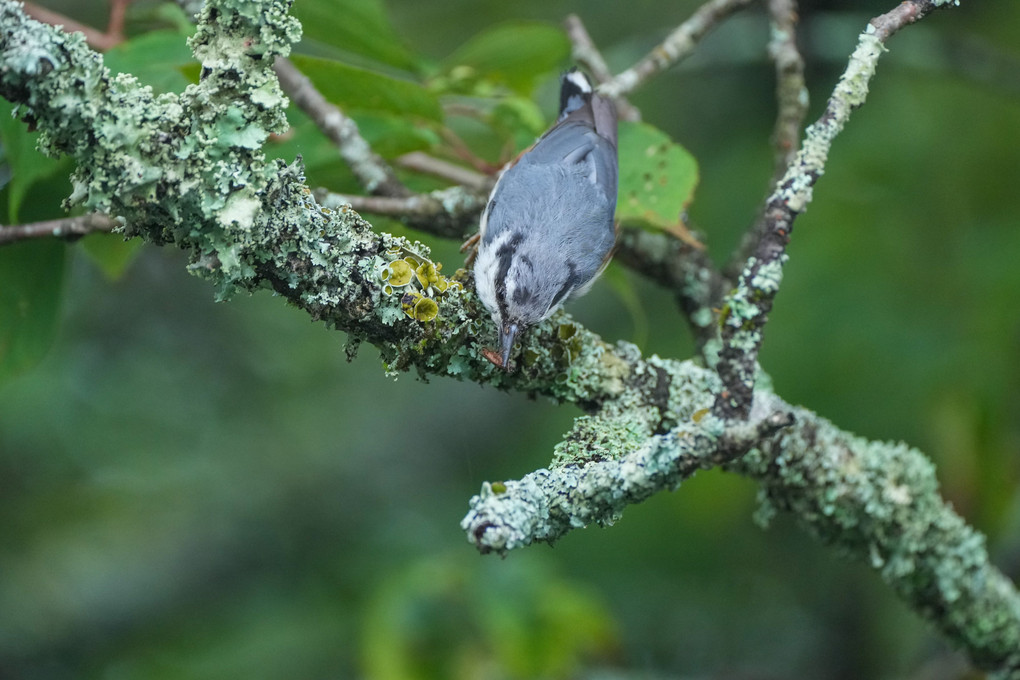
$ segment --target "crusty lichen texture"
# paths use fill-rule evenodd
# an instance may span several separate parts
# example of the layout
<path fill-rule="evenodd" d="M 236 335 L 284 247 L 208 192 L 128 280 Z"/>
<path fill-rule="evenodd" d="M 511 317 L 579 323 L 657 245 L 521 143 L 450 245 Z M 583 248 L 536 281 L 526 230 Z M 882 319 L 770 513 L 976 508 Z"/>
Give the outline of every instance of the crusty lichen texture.
<path fill-rule="evenodd" d="M 442 275 L 424 244 L 377 232 L 347 205 L 320 206 L 305 185 L 300 163 L 267 162 L 261 148 L 269 133 L 284 131 L 286 99 L 280 91 L 272 67 L 276 57 L 286 55 L 300 35 L 300 26 L 287 12 L 290 2 L 283 0 L 213 0 L 205 4 L 190 44 L 202 65 L 200 81 L 179 94 L 155 95 L 130 75 L 112 76 L 80 35 L 70 35 L 26 17 L 16 2 L 0 0 L 0 94 L 18 105 L 18 115 L 39 127 L 44 152 L 72 155 L 77 162 L 69 204 L 118 215 L 125 220 L 125 232 L 158 243 L 172 243 L 192 253 L 191 270 L 213 281 L 221 299 L 241 290 L 272 289 L 328 325 L 348 332 L 355 343 L 364 339 L 379 346 L 387 370 L 442 374 L 545 394 L 559 401 L 601 402 L 619 389 L 621 363 L 598 337 L 580 327 L 570 339 L 560 338 L 562 326 L 574 327 L 568 315 L 561 313 L 531 331 L 527 365 L 510 375 L 482 358 L 481 349 L 494 341 L 495 330 L 464 284 Z M 416 272 L 426 280 L 398 293 L 380 273 L 402 253 L 402 258 L 417 258 Z M 417 271 L 427 261 L 436 269 Z"/>
<path fill-rule="evenodd" d="M 786 429 L 735 464 L 733 468 L 761 482 L 759 516 L 766 519 L 777 509 L 792 512 L 799 522 L 822 541 L 870 563 L 895 592 L 967 651 L 979 667 L 1001 670 L 1003 677 L 1020 678 L 1020 602 L 1014 585 L 990 564 L 983 536 L 968 526 L 941 498 L 933 464 L 919 451 L 900 443 L 871 442 L 842 431 L 810 411 L 798 408 L 791 411 L 798 424 Z"/>
<path fill-rule="evenodd" d="M 41 130 L 40 146 L 46 153 L 72 155 L 77 163 L 69 204 L 112 213 L 125 223 L 125 233 L 190 251 L 193 271 L 212 280 L 220 296 L 267 287 L 328 325 L 379 347 L 386 369 L 452 376 L 575 403 L 585 412 L 556 449 L 552 465 L 516 481 L 485 483 L 463 524 L 469 538 L 483 551 L 504 552 L 537 541 L 553 541 L 577 526 L 612 523 L 626 507 L 664 488 L 674 488 L 698 469 L 725 464 L 762 484 L 762 517 L 775 509 L 788 510 L 818 538 L 870 563 L 909 604 L 967 650 L 976 664 L 1014 678 L 1020 673 L 1020 601 L 1013 585 L 990 565 L 983 541 L 939 497 L 933 469 L 920 453 L 903 445 L 867 442 L 840 431 L 808 410 L 791 407 L 769 391 L 755 363 L 765 316 L 779 284 L 792 215 L 806 205 L 833 136 L 865 92 L 880 45 L 866 32 L 837 94 L 832 116 L 811 133 L 812 141 L 770 202 L 772 236 L 748 263 L 727 306 L 718 312 L 702 310 L 699 327 L 718 326 L 721 336 L 705 352 L 714 366 L 643 356 L 633 344 L 609 344 L 561 312 L 531 330 L 512 374 L 484 360 L 480 349 L 494 342 L 495 330 L 472 290 L 470 279 L 442 269 L 424 244 L 380 233 L 342 202 L 320 205 L 304 183 L 300 163 L 267 162 L 261 148 L 269 133 L 283 131 L 285 101 L 272 70 L 274 59 L 286 55 L 301 33 L 286 0 L 209 0 L 202 10 L 191 46 L 202 65 L 200 82 L 177 94 L 155 95 L 130 75 L 112 76 L 81 38 L 28 19 L 15 1 L 0 0 L 0 95 L 17 104 L 17 115 Z M 727 385 L 742 391 L 728 416 Z M 893 11 L 919 13 L 916 0 Z"/>

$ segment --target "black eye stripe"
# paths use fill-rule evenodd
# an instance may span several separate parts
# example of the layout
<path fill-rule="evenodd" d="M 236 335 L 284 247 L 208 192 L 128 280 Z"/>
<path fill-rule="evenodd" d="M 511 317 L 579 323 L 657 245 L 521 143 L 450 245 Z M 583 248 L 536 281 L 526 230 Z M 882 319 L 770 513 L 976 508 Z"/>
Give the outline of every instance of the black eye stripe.
<path fill-rule="evenodd" d="M 498 264 L 494 279 L 497 305 L 501 319 L 506 320 L 508 316 L 506 296 L 506 279 L 516 251 L 523 240 L 523 235 L 516 233 L 495 251 Z"/>

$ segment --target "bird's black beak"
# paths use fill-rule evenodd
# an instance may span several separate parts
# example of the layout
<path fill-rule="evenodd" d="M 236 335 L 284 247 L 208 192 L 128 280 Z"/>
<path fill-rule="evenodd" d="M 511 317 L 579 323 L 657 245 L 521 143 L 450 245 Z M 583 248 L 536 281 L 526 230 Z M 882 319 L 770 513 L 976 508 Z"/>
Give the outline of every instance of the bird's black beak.
<path fill-rule="evenodd" d="M 508 372 L 510 371 L 510 356 L 519 331 L 519 326 L 515 323 L 505 323 L 502 328 L 500 342 L 502 363 L 502 367 Z"/>

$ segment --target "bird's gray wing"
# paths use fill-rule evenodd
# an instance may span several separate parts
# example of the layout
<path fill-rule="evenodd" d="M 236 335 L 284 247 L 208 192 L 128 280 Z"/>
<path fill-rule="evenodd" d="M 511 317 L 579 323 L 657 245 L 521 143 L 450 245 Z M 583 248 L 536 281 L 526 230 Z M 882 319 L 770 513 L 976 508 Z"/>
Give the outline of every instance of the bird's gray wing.
<path fill-rule="evenodd" d="M 568 117 L 539 140 L 533 148 L 521 158 L 519 164 L 548 165 L 558 165 L 584 175 L 594 184 L 615 204 L 617 189 L 617 164 L 615 147 L 585 122 Z"/>

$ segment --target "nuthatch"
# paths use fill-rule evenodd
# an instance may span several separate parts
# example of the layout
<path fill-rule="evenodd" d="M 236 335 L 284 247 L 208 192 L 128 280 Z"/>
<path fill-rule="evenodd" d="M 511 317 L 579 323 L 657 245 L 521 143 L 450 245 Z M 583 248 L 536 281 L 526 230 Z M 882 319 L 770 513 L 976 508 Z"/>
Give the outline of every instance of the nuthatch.
<path fill-rule="evenodd" d="M 480 237 L 474 271 L 477 294 L 490 312 L 499 332 L 499 355 L 486 351 L 486 356 L 509 372 L 513 344 L 525 329 L 551 316 L 562 303 L 585 293 L 610 260 L 615 240 L 614 216 L 618 184 L 617 119 L 614 104 L 594 93 L 588 79 L 576 69 L 562 75 L 559 119 L 534 145 L 504 169 L 480 218 Z"/>

